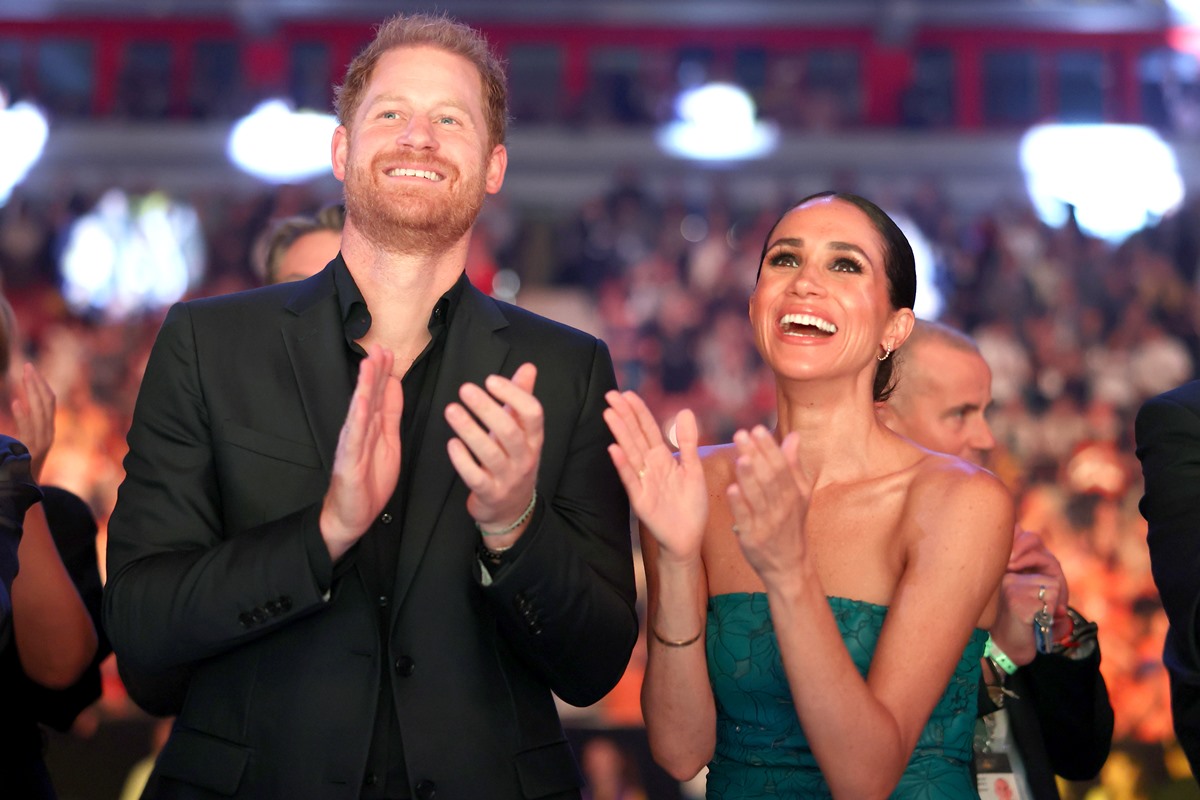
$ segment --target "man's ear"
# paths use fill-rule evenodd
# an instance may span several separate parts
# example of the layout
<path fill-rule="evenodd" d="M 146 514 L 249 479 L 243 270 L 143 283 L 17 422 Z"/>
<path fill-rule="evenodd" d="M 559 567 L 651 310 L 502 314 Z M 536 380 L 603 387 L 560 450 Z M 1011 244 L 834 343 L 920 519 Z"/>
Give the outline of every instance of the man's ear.
<path fill-rule="evenodd" d="M 339 181 L 344 181 L 345 177 L 349 143 L 349 133 L 344 125 L 340 125 L 335 129 L 331 142 L 331 160 L 333 173 Z"/>
<path fill-rule="evenodd" d="M 493 149 L 486 166 L 485 191 L 491 195 L 500 192 L 506 172 L 507 164 L 507 151 L 505 145 L 496 145 Z"/>

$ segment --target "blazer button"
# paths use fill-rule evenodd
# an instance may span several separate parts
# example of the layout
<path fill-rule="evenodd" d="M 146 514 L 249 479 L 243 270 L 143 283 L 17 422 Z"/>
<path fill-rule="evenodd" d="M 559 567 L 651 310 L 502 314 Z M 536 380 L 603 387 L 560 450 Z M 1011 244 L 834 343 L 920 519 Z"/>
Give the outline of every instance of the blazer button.
<path fill-rule="evenodd" d="M 243 627 L 248 628 L 254 624 L 254 620 L 248 612 L 241 612 L 238 617 L 239 622 Z"/>
<path fill-rule="evenodd" d="M 417 800 L 433 800 L 436 794 L 436 782 L 425 780 L 418 783 L 415 788 Z"/>
<path fill-rule="evenodd" d="M 381 514 L 380 518 L 380 522 L 385 525 L 390 524 L 393 520 L 393 515 L 386 511 Z"/>
<path fill-rule="evenodd" d="M 260 607 L 253 609 L 250 615 L 254 622 L 259 623 L 265 622 L 269 617 L 268 611 Z"/>
<path fill-rule="evenodd" d="M 285 612 L 289 611 L 292 607 L 292 599 L 288 596 L 281 596 L 277 601 L 282 611 Z"/>
<path fill-rule="evenodd" d="M 415 670 L 415 662 L 409 656 L 402 656 L 395 661 L 394 668 L 396 674 L 406 678 L 411 676 Z"/>

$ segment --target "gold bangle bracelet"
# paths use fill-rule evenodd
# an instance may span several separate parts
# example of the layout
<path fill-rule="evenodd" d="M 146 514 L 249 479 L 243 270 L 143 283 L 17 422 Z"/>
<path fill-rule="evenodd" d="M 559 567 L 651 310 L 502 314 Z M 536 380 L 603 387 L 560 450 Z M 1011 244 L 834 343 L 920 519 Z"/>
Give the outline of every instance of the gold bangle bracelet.
<path fill-rule="evenodd" d="M 702 637 L 705 631 L 703 627 L 700 632 L 691 638 L 686 640 L 670 640 L 663 638 L 651 625 L 650 629 L 653 636 L 657 641 L 666 646 L 676 648 L 686 647 L 695 643 Z"/>

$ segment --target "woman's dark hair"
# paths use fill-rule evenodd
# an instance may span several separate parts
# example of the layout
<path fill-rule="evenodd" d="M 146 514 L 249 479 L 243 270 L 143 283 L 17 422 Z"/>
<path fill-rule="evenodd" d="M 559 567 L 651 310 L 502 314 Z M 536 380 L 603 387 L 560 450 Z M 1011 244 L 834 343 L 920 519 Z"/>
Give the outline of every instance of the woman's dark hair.
<path fill-rule="evenodd" d="M 812 201 L 829 198 L 849 203 L 863 212 L 870 220 L 881 238 L 884 249 L 884 267 L 888 282 L 889 300 L 894 311 L 903 308 L 913 308 L 916 294 L 916 272 L 913 251 L 905 235 L 889 215 L 871 201 L 852 193 L 836 191 L 824 191 L 806 196 L 787 210 L 773 225 L 765 238 L 759 262 L 759 276 L 776 227 L 788 213 Z M 889 358 L 878 363 L 873 390 L 875 403 L 886 401 L 896 387 L 893 378 L 893 360 Z"/>

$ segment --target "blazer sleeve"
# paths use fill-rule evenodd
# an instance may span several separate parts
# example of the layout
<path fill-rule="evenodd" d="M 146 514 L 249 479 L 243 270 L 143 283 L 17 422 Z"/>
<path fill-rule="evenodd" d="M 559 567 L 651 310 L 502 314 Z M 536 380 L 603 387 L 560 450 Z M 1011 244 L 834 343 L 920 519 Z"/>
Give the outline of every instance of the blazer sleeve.
<path fill-rule="evenodd" d="M 503 635 L 514 651 L 564 701 L 581 707 L 598 701 L 618 682 L 626 667 L 638 633 L 628 500 L 606 449 L 612 438 L 601 415 L 606 406 L 605 393 L 617 387 L 609 352 L 601 341 L 595 343 L 582 402 L 568 429 L 546 430 L 546 438 L 561 437 L 567 447 L 554 449 L 553 463 L 542 462 L 539 474 L 539 507 L 511 563 L 506 563 L 491 582 L 483 580 Z M 551 389 L 541 403 L 572 402 Z"/>
<path fill-rule="evenodd" d="M 1040 654 L 1023 670 L 1051 767 L 1054 773 L 1070 780 L 1088 780 L 1095 777 L 1107 759 L 1111 747 L 1114 723 L 1113 711 L 1105 682 L 1100 671 L 1100 648 L 1099 641 L 1089 658 L 1074 660 L 1058 654 Z"/>
<path fill-rule="evenodd" d="M 1200 572 L 1200 416 L 1196 413 L 1200 403 L 1188 407 L 1175 392 L 1149 399 L 1140 409 L 1135 420 L 1136 452 L 1142 464 L 1144 491 L 1139 507 L 1148 524 L 1148 543 L 1154 580 L 1170 623 L 1166 656 L 1174 670 L 1200 683 L 1200 580 L 1196 580 Z M 1187 388 L 1200 388 L 1198 384 L 1189 384 Z"/>
<path fill-rule="evenodd" d="M 326 604 L 320 576 L 330 565 L 312 563 L 313 555 L 323 550 L 309 546 L 318 533 L 319 504 L 247 530 L 228 530 L 217 473 L 214 440 L 192 316 L 187 304 L 178 304 L 169 311 L 148 360 L 128 438 L 129 451 L 124 463 L 126 474 L 108 527 L 108 580 L 104 593 L 104 622 L 132 696 L 138 701 L 137 682 L 144 676 L 147 687 L 178 685 L 179 669 L 259 637 Z M 263 388 L 246 386 L 247 398 Z M 263 491 L 270 491 L 269 480 L 264 480 Z"/>

